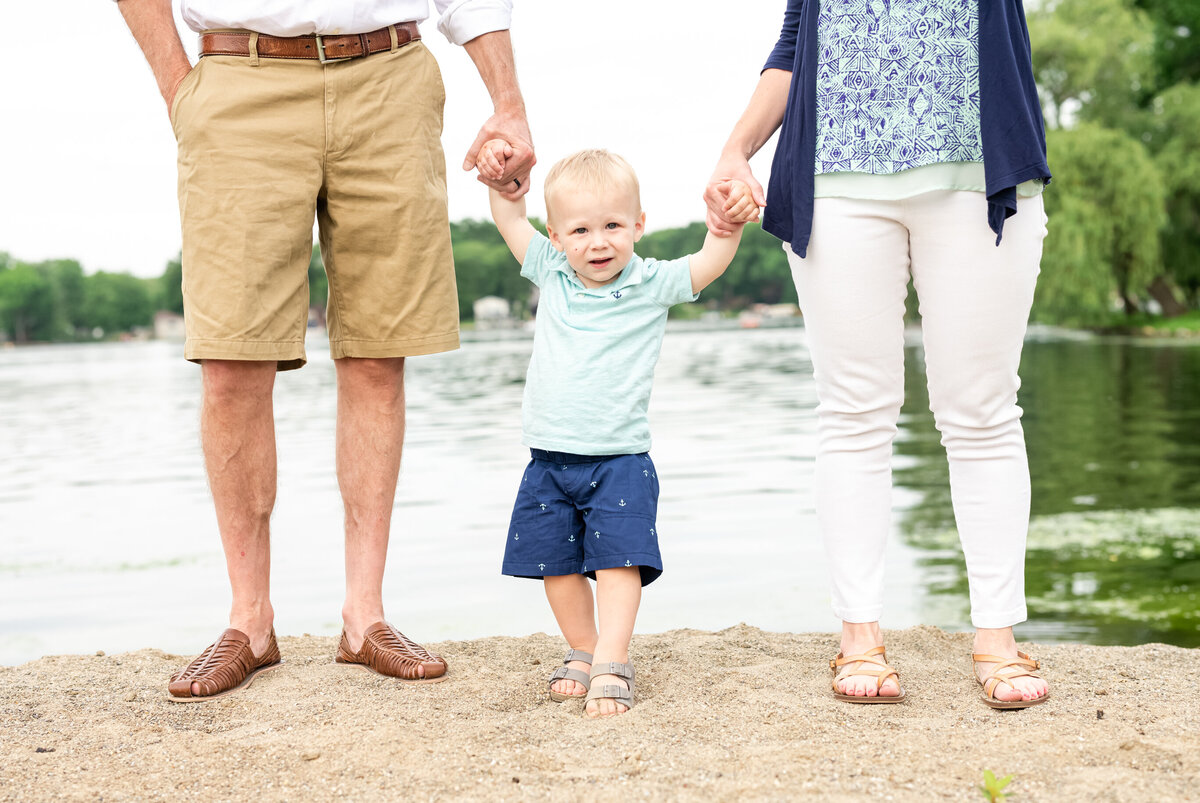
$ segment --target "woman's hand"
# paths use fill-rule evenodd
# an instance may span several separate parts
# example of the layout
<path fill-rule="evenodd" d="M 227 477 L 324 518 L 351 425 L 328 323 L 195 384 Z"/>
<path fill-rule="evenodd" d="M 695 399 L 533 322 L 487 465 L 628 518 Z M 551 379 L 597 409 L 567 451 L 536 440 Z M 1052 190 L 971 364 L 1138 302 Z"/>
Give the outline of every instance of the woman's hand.
<path fill-rule="evenodd" d="M 760 184 L 754 177 L 747 158 L 734 153 L 727 153 L 720 159 L 703 195 L 707 207 L 706 224 L 712 234 L 719 237 L 729 237 L 747 219 L 741 219 L 747 207 L 740 191 L 736 197 L 731 197 L 730 182 L 739 182 L 745 186 L 754 205 L 760 207 L 765 206 L 765 194 Z"/>

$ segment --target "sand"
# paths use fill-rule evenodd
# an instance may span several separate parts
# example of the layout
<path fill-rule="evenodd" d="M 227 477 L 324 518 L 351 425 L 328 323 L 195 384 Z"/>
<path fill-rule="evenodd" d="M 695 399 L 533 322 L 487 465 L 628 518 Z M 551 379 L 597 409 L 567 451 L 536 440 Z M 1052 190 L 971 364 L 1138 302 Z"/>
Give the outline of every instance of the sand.
<path fill-rule="evenodd" d="M 627 715 L 603 721 L 584 720 L 579 705 L 549 702 L 544 681 L 565 649 L 559 638 L 545 635 L 430 644 L 450 662 L 450 680 L 417 688 L 332 663 L 334 639 L 308 636 L 280 639 L 285 665 L 236 695 L 206 704 L 178 705 L 164 700 L 166 678 L 187 659 L 150 649 L 119 655 L 55 656 L 0 670 L 0 800 L 351 800 L 518 799 L 578 800 L 657 799 L 983 800 L 976 790 L 984 770 L 1016 775 L 1009 787 L 1016 801 L 1164 801 L 1200 799 L 1200 651 L 1155 644 L 1133 647 L 1028 645 L 1043 661 L 1053 694 L 1046 704 L 1023 711 L 993 711 L 982 704 L 969 672 L 970 637 L 925 626 L 886 634 L 889 651 L 910 699 L 895 706 L 854 706 L 834 701 L 829 692 L 827 663 L 835 644 L 831 634 L 770 633 L 742 625 L 715 633 L 686 630 L 634 637 L 633 657 L 638 671 L 638 705 Z"/>

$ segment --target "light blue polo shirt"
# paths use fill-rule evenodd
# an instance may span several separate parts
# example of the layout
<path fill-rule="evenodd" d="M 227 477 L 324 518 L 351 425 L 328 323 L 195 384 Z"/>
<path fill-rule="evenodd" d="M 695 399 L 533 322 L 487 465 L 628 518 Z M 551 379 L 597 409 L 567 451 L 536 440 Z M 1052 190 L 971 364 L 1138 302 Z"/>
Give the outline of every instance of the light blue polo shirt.
<path fill-rule="evenodd" d="M 584 455 L 635 454 L 649 451 L 651 441 L 647 415 L 654 369 L 659 356 L 669 306 L 694 300 L 688 258 L 666 261 L 634 257 L 614 282 L 589 290 L 579 280 L 563 255 L 539 232 L 528 245 L 521 274 L 540 288 L 533 352 L 527 375 L 522 411 L 523 443 L 533 448 Z"/>

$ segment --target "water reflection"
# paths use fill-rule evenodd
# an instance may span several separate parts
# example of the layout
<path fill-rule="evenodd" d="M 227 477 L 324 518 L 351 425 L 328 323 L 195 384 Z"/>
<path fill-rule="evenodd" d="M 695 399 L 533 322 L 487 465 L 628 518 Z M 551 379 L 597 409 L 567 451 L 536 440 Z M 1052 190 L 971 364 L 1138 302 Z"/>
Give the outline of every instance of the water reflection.
<path fill-rule="evenodd" d="M 1023 385 L 1021 395 L 1033 490 L 1027 582 L 1030 610 L 1029 635 L 1110 644 L 1162 641 L 1200 647 L 1200 556 L 1196 555 L 1200 525 L 1200 346 L 1156 345 L 1132 341 L 1034 337 L 1026 344 L 1021 370 Z M 953 529 L 946 462 L 931 420 L 923 372 L 910 370 L 904 411 L 906 436 L 896 450 L 914 461 L 896 473 L 897 482 L 922 492 L 917 502 L 900 517 L 903 539 L 926 554 L 921 561 L 936 605 L 966 615 L 966 573 Z M 920 367 L 920 352 L 910 351 L 910 367 Z"/>
<path fill-rule="evenodd" d="M 117 651 L 148 646 L 189 654 L 211 640 L 224 621 L 228 603 L 224 567 L 196 440 L 200 371 L 179 358 L 177 346 L 153 343 L 32 348 L 0 353 L 0 664 L 56 652 Z M 1024 636 L 1126 644 L 1153 639 L 1196 645 L 1197 533 L 1200 504 L 1200 348 L 1062 340 L 1027 345 L 1022 396 L 1035 486 L 1028 577 L 1033 620 Z M 772 630 L 810 631 L 834 629 L 811 495 L 816 405 L 803 330 L 672 332 L 666 337 L 651 409 L 655 460 L 664 483 L 659 526 L 667 572 L 648 591 L 638 626 L 645 632 L 681 627 L 715 629 L 745 621 Z M 461 351 L 409 361 L 409 426 L 385 591 L 391 616 L 414 637 L 431 640 L 554 630 L 538 584 L 499 576 L 502 536 L 526 454 L 520 447 L 520 403 L 530 344 L 521 340 L 467 343 Z M 314 345 L 306 369 L 280 375 L 276 389 L 280 490 L 273 526 L 273 591 L 281 633 L 337 634 L 342 590 L 341 507 L 333 474 L 334 372 L 326 351 Z M 898 537 L 888 543 L 887 627 L 925 622 L 952 629 L 968 628 L 965 580 L 950 510 L 945 460 L 929 415 L 919 351 L 909 350 L 909 383 L 896 459 Z"/>

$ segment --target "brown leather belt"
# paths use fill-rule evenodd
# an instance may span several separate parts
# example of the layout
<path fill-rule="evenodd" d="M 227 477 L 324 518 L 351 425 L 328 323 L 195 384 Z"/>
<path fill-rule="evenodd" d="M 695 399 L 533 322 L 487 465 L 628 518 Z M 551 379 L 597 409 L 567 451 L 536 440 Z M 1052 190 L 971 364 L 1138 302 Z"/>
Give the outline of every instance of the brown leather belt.
<path fill-rule="evenodd" d="M 248 57 L 256 54 L 262 58 L 297 59 L 314 59 L 324 63 L 348 60 L 393 49 L 393 30 L 396 48 L 421 39 L 417 23 L 409 21 L 366 33 L 343 35 L 311 35 L 291 37 L 279 37 L 245 31 L 211 31 L 200 34 L 200 56 L 223 55 Z"/>

